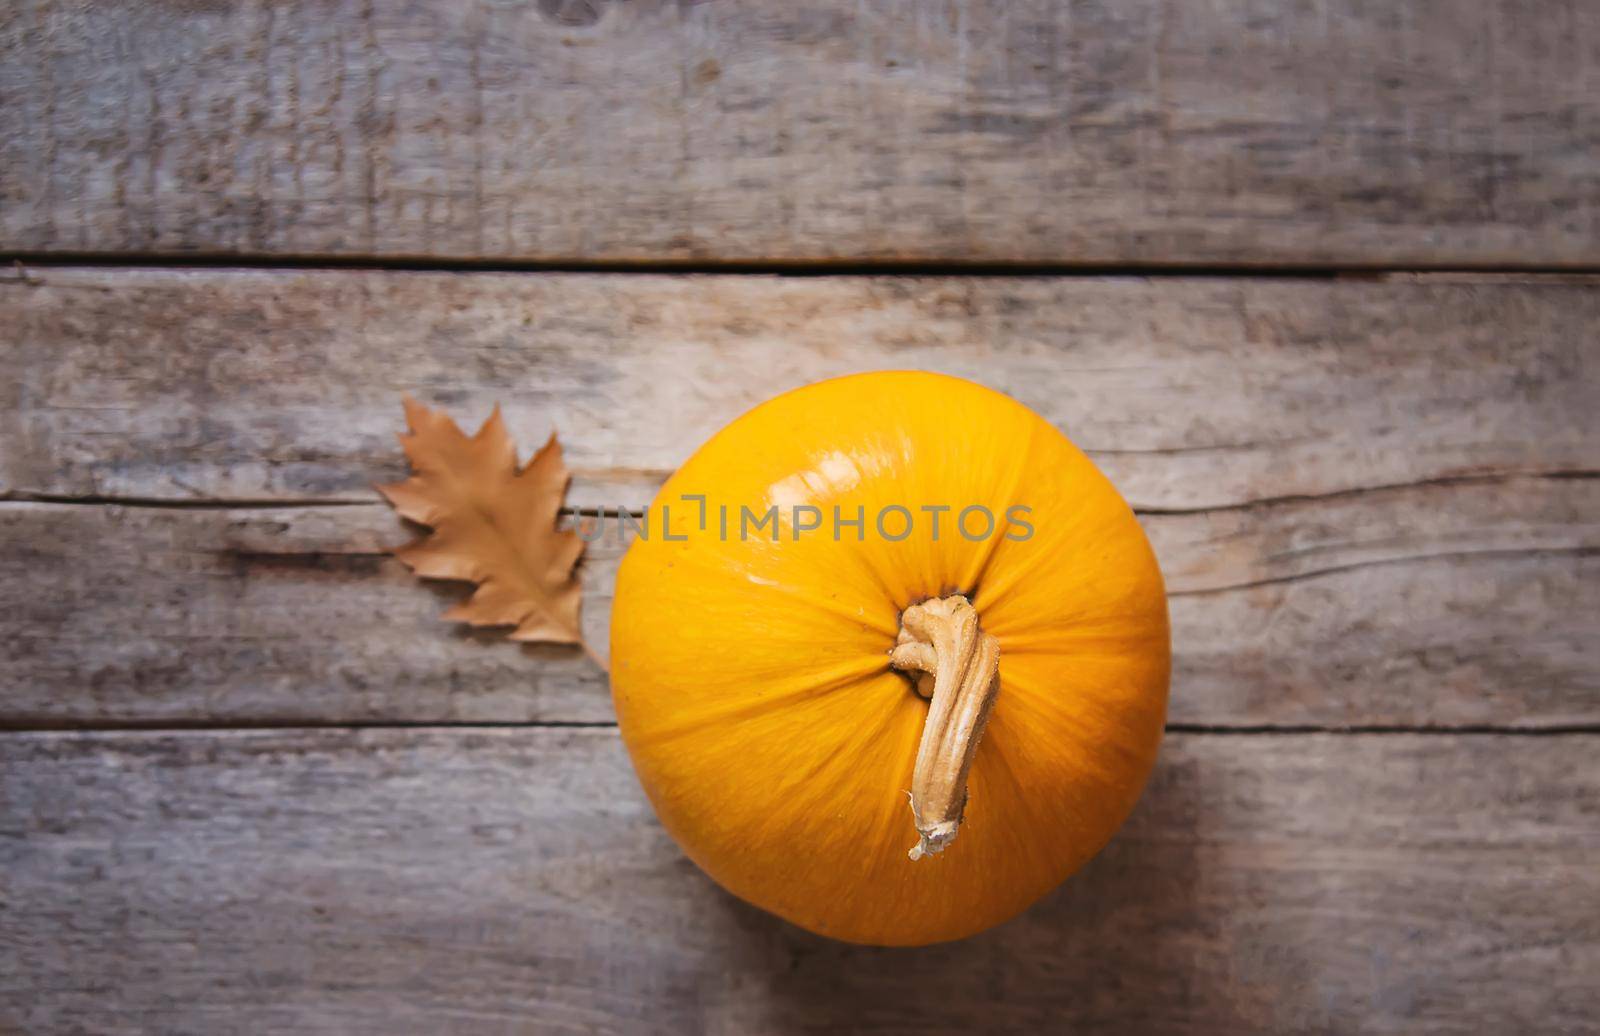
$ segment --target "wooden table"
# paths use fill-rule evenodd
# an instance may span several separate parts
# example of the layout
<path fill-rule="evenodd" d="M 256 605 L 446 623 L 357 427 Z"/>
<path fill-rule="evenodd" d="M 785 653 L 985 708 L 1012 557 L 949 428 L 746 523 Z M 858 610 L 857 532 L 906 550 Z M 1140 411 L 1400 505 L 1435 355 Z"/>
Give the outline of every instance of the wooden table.
<path fill-rule="evenodd" d="M 321 0 L 122 5 L 30 0 L 0 10 L 0 246 L 19 261 L 0 284 L 0 727 L 0 1031 L 156 1033 L 1600 1031 L 1600 154 L 1600 6 L 1582 0 L 1028 3 Z M 1137 508 L 1168 573 L 1177 659 L 1169 731 L 1155 778 L 1129 826 L 1089 868 L 1021 919 L 967 942 L 917 951 L 865 950 L 809 936 L 727 897 L 685 860 L 651 817 L 617 738 L 604 673 L 577 651 L 518 646 L 437 620 L 456 589 L 418 585 L 384 550 L 405 535 L 368 486 L 401 475 L 399 398 L 409 392 L 475 422 L 498 400 L 525 445 L 558 425 L 576 473 L 571 503 L 637 508 L 700 441 L 746 407 L 806 380 L 883 366 L 948 370 L 1012 393 L 1092 453 Z M 618 548 L 601 544 L 584 564 L 586 626 L 603 646 Z"/>

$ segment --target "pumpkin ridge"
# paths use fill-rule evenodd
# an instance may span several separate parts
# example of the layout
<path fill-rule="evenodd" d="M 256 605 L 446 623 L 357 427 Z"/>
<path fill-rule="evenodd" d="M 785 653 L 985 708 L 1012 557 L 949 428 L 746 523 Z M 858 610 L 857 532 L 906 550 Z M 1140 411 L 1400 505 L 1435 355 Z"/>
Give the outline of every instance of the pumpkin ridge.
<path fill-rule="evenodd" d="M 828 697 L 868 681 L 882 673 L 886 666 L 886 659 L 865 655 L 859 659 L 841 663 L 838 668 L 853 667 L 847 671 L 813 680 L 797 673 L 791 677 L 798 685 L 791 690 L 765 696 L 757 700 L 722 708 L 708 709 L 674 725 L 638 731 L 631 736 L 640 744 L 661 744 L 720 725 L 744 722 L 799 704 Z"/>

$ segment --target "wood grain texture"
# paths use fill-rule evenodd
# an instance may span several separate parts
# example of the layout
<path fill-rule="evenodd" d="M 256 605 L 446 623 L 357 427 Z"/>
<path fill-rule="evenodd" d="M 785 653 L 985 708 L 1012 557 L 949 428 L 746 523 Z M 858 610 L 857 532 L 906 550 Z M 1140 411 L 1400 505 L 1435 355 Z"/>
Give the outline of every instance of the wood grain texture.
<path fill-rule="evenodd" d="M 463 585 L 420 584 L 383 550 L 409 538 L 384 506 L 189 509 L 13 503 L 0 505 L 0 656 L 12 688 L 0 703 L 0 722 L 15 725 L 525 722 L 614 722 L 609 693 L 601 670 L 573 649 L 522 647 L 438 618 Z M 1172 721 L 1213 726 L 1489 725 L 1532 728 L 1600 723 L 1600 643 L 1591 630 L 1600 605 L 1600 480 L 1528 478 L 1414 487 L 1211 512 L 1142 516 L 1170 584 L 1175 661 Z M 582 566 L 587 640 L 604 654 L 621 539 L 612 525 Z"/>
<path fill-rule="evenodd" d="M 28 0 L 0 11 L 0 248 L 37 251 L 505 258 L 566 261 L 914 259 L 1091 263 L 1590 264 L 1600 263 L 1600 8 L 1583 0 L 1415 0 L 1402 4 L 1141 0 L 850 4 L 843 0 L 689 3 L 649 0 L 374 4 L 366 0 L 105 5 L 77 0 Z"/>
<path fill-rule="evenodd" d="M 9 669 L 0 723 L 95 725 L 109 723 L 241 725 L 327 723 L 615 722 L 606 675 L 575 648 L 510 643 L 497 631 L 476 630 L 440 619 L 447 607 L 465 596 L 466 584 L 422 583 L 386 551 L 412 538 L 386 506 L 207 510 L 0 504 L 0 607 L 16 610 L 0 617 L 0 664 Z M 596 548 L 581 568 L 585 635 L 603 652 L 608 639 L 610 602 L 620 550 Z"/>
<path fill-rule="evenodd" d="M 557 426 L 576 477 L 574 503 L 639 508 L 703 440 L 751 405 L 813 380 L 859 370 L 920 367 L 969 377 L 1015 396 L 1070 434 L 1141 510 L 1192 510 L 1458 478 L 1595 471 L 1600 432 L 1600 374 L 1592 348 L 1600 334 L 1600 278 L 1400 278 L 1380 281 L 1084 278 L 824 278 L 47 269 L 0 286 L 0 320 L 17 341 L 0 373 L 0 491 L 16 494 L 188 499 L 371 500 L 370 483 L 402 478 L 400 396 L 408 391 L 475 424 L 499 401 L 518 440 L 531 446 Z"/>
<path fill-rule="evenodd" d="M 1594 278 L 1406 278 L 1376 281 L 745 278 L 49 269 L 0 288 L 0 316 L 20 341 L 0 376 L 4 433 L 0 624 L 11 685 L 0 718 L 10 724 L 611 721 L 603 675 L 575 653 L 517 647 L 437 623 L 451 592 L 417 587 L 381 550 L 406 536 L 367 486 L 401 477 L 399 395 L 410 391 L 473 422 L 502 400 L 513 428 L 530 445 L 557 423 L 578 476 L 575 502 L 639 508 L 697 444 L 746 407 L 787 388 L 848 370 L 914 366 L 973 376 L 1032 405 L 1083 444 L 1136 504 L 1169 578 L 1177 648 L 1173 721 L 1209 725 L 1576 725 L 1595 723 L 1600 659 L 1586 623 L 1595 610 L 1600 376 L 1592 363 L 1600 293 Z M 607 539 L 586 568 L 585 626 L 603 652 L 618 543 Z M 36 498 L 172 504 L 103 509 Z"/>
<path fill-rule="evenodd" d="M 22 735 L 0 737 L 0 874 L 0 1025 L 26 1032 L 544 1032 L 770 1034 L 838 1032 L 1593 1032 L 1600 1009 L 1600 919 L 1589 906 L 1600 900 L 1600 787 L 1595 736 L 1169 736 L 1154 780 L 1127 827 L 1087 869 L 1020 919 L 966 942 L 910 952 L 848 947 L 802 933 L 724 895 L 683 858 L 652 818 L 613 731 L 508 730 Z"/>

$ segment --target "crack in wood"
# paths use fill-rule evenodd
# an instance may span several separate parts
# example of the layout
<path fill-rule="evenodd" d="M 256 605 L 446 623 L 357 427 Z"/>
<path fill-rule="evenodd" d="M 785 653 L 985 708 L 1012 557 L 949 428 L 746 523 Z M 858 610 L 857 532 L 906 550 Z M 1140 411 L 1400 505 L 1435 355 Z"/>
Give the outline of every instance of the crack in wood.
<path fill-rule="evenodd" d="M 1600 545 L 1568 548 L 1537 548 L 1493 549 L 1428 553 L 1355 562 L 1220 586 L 1168 591 L 1168 597 L 1194 597 L 1222 594 L 1276 585 L 1289 584 L 1362 569 L 1414 564 L 1442 560 L 1502 559 L 1520 557 L 1588 557 L 1600 554 Z"/>
<path fill-rule="evenodd" d="M 1590 469 L 1531 470 L 1444 476 L 1347 488 L 1325 492 L 1264 497 L 1233 503 L 1188 507 L 1131 505 L 1135 514 L 1154 516 L 1183 516 L 1244 511 L 1420 489 L 1496 484 L 1539 479 L 1578 481 L 1600 478 L 1600 470 Z M 200 497 L 189 498 L 49 493 L 24 490 L 0 491 L 0 504 L 51 504 L 67 506 L 105 506 L 135 508 L 205 510 L 257 510 L 335 507 L 387 507 L 377 496 L 367 499 L 344 497 L 256 498 Z M 595 507 L 563 507 L 559 513 L 563 518 L 593 517 Z M 626 508 L 620 512 L 635 518 L 643 518 L 644 509 Z M 1180 451 L 1143 450 L 1122 452 L 1157 454 Z M 620 509 L 606 505 L 603 509 L 609 517 L 617 515 Z M 1087 454 L 1119 452 L 1084 448 Z M 575 479 L 590 474 L 582 469 L 574 469 Z M 1194 452 L 1212 447 L 1184 448 L 1183 452 Z M 1232 449 L 1236 446 L 1220 446 L 1215 449 Z M 662 472 L 663 480 L 672 472 Z"/>
<path fill-rule="evenodd" d="M 327 722 L 311 721 L 286 722 L 265 720 L 227 722 L 166 720 L 101 722 L 84 724 L 11 722 L 0 723 L 0 736 L 40 734 L 198 734 L 236 731 L 271 732 L 390 730 L 618 730 L 615 721 L 510 721 L 392 720 Z M 1600 724 L 1500 725 L 1490 724 L 1346 724 L 1220 724 L 1168 723 L 1164 729 L 1168 735 L 1203 736 L 1303 736 L 1314 735 L 1369 736 L 1408 735 L 1553 737 L 1562 736 L 1600 736 Z"/>
<path fill-rule="evenodd" d="M 0 251 L 0 263 L 37 271 L 115 266 L 175 270 L 330 270 L 462 273 L 738 275 L 803 278 L 948 277 L 1097 279 L 1106 277 L 1301 280 L 1383 280 L 1390 277 L 1431 277 L 1600 279 L 1600 264 L 1528 262 L 1306 262 L 1302 263 L 1130 261 L 1010 261 L 995 259 L 794 259 L 750 257 L 629 260 L 586 259 L 573 256 L 542 259 L 458 256 L 431 257 L 358 253 L 265 253 L 248 251 L 206 250 L 155 253 L 111 250 L 96 251 Z M 47 281 L 30 270 L 31 277 L 0 277 L 0 283 L 40 285 Z"/>
<path fill-rule="evenodd" d="M 1291 494 L 1264 497 L 1234 503 L 1189 507 L 1175 507 L 1133 506 L 1135 513 L 1143 515 L 1197 515 L 1249 510 L 1317 502 L 1418 489 L 1495 484 L 1528 479 L 1551 479 L 1580 480 L 1600 477 L 1600 471 L 1589 469 L 1568 469 L 1538 470 L 1522 471 L 1512 470 L 1436 477 L 1347 488 L 1318 493 Z M 1091 454 L 1097 451 L 1086 449 Z"/>

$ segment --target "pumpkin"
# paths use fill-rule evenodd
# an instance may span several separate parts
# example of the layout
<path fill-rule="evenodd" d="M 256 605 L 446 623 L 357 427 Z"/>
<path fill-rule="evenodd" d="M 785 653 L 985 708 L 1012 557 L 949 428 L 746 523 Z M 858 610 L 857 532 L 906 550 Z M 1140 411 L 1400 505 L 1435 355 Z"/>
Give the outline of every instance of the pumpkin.
<path fill-rule="evenodd" d="M 1010 398 L 962 379 L 919 372 L 878 372 L 816 383 L 759 405 L 716 434 L 664 485 L 620 567 L 612 622 L 612 687 L 621 731 L 640 780 L 666 829 L 701 868 L 733 894 L 816 933 L 863 944 L 916 945 L 966 937 L 1020 913 L 1096 854 L 1129 814 L 1152 767 L 1165 720 L 1171 654 L 1165 594 L 1158 564 L 1129 506 L 1086 456 L 1040 416 Z"/>

